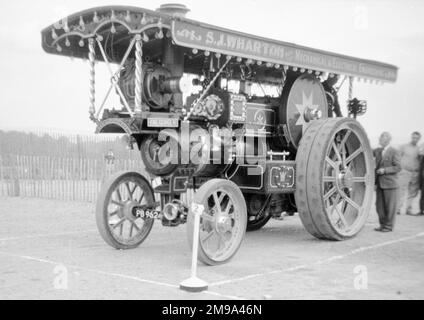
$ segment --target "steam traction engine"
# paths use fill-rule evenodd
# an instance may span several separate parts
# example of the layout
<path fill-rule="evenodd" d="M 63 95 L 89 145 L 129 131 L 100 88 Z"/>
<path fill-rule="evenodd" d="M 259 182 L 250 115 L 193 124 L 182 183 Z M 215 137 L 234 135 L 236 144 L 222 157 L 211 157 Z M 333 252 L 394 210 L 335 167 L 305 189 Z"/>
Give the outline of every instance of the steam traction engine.
<path fill-rule="evenodd" d="M 319 239 L 342 240 L 356 236 L 364 225 L 371 204 L 374 181 L 374 166 L 369 142 L 363 127 L 354 119 L 366 110 L 366 103 L 353 98 L 350 89 L 348 117 L 335 117 L 333 111 L 334 95 L 325 90 L 322 82 L 337 76 L 342 76 L 351 89 L 354 78 L 382 82 L 395 82 L 398 68 L 383 63 L 349 57 L 218 28 L 185 18 L 188 11 L 183 5 L 164 5 L 156 11 L 130 7 L 101 7 L 74 14 L 42 31 L 42 44 L 46 53 L 88 59 L 90 70 L 90 118 L 97 124 L 97 133 L 122 133 L 130 136 L 130 143 L 138 146 L 149 178 L 134 171 L 115 174 L 103 187 L 98 199 L 96 214 L 98 228 L 105 241 L 114 248 L 127 249 L 138 247 L 150 233 L 155 219 L 170 227 L 187 223 L 188 237 L 192 242 L 193 225 L 192 202 L 205 206 L 201 218 L 198 259 L 207 264 L 213 265 L 227 262 L 238 251 L 246 230 L 257 230 L 266 224 L 270 218 L 280 216 L 282 212 L 298 212 L 307 231 Z M 111 74 L 111 84 L 104 100 L 96 102 L 95 81 L 95 64 L 103 61 Z M 113 92 L 120 97 L 120 106 L 107 107 L 107 98 Z M 160 181 L 153 189 L 152 180 Z"/>

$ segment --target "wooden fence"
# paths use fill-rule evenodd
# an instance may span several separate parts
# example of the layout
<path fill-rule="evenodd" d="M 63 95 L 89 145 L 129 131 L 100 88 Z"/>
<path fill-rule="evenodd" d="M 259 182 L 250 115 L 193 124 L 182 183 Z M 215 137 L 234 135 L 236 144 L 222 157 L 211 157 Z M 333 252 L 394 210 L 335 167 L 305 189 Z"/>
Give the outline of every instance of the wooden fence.
<path fill-rule="evenodd" d="M 144 173 L 144 168 L 141 159 L 119 159 L 113 160 L 101 158 L 96 159 L 90 158 L 73 158 L 48 156 L 9 155 L 0 155 L 0 196 L 19 197 L 32 197 L 65 200 L 70 201 L 86 201 L 91 202 L 95 201 L 101 186 L 107 177 L 116 172 L 127 170 L 134 170 L 138 172 Z"/>

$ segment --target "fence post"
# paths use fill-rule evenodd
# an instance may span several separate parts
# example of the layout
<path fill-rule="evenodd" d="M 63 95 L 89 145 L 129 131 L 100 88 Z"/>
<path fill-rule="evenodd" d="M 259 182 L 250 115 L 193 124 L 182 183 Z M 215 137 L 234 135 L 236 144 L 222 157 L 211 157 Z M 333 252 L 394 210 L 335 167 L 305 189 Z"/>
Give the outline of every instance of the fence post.
<path fill-rule="evenodd" d="M 12 174 L 13 178 L 13 192 L 12 196 L 17 197 L 21 196 L 20 195 L 19 176 L 19 156 L 17 155 L 16 154 L 14 158 L 13 156 Z"/>

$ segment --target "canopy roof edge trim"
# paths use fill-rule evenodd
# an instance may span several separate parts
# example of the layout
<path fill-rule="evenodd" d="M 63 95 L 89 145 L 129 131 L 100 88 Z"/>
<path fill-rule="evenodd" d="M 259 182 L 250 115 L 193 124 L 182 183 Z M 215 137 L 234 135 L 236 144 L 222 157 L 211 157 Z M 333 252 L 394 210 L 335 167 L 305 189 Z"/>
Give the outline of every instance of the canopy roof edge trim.
<path fill-rule="evenodd" d="M 90 9 L 72 15 L 48 27 L 42 31 L 42 44 L 45 51 L 49 53 L 75 57 L 86 57 L 88 50 L 84 40 L 94 36 L 106 26 L 112 25 L 111 32 L 122 26 L 123 32 L 117 35 L 121 37 L 144 32 L 149 29 L 155 28 L 159 30 L 166 29 L 172 29 L 169 35 L 177 45 L 193 49 L 206 51 L 268 63 L 301 68 L 309 70 L 340 74 L 360 78 L 394 83 L 397 79 L 398 68 L 392 65 L 376 61 L 357 58 L 270 39 L 260 37 L 226 29 L 179 17 L 175 17 L 165 14 L 141 8 L 121 6 L 109 6 Z M 75 37 L 78 41 L 74 42 Z"/>

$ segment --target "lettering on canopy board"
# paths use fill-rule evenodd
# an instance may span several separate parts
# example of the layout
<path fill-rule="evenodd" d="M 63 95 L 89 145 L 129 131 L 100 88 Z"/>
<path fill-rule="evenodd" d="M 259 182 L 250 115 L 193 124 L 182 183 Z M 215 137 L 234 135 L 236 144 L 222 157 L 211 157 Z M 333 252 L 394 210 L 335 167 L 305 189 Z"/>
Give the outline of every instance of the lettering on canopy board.
<path fill-rule="evenodd" d="M 366 62 L 360 59 L 346 57 L 331 53 L 325 53 L 318 50 L 303 48 L 295 45 L 285 44 L 270 40 L 263 40 L 259 38 L 243 36 L 236 33 L 226 32 L 208 28 L 181 21 L 173 21 L 173 38 L 176 44 L 178 45 L 236 56 L 239 56 L 278 64 L 296 66 L 308 69 L 351 75 L 359 77 L 375 79 L 392 82 L 396 81 L 397 73 L 397 68 L 393 66 L 383 65 L 371 62 Z"/>

